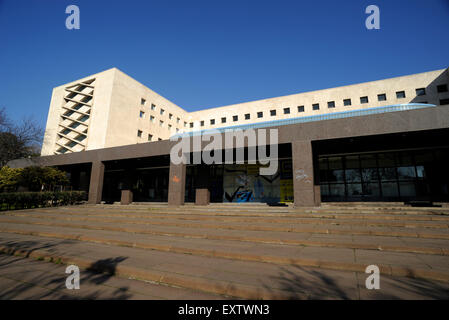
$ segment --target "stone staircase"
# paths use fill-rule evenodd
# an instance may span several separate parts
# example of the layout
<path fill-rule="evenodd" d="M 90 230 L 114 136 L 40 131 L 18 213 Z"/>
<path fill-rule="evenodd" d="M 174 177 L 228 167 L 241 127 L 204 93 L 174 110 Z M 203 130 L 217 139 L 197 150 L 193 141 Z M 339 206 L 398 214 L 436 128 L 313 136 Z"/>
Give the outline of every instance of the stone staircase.
<path fill-rule="evenodd" d="M 232 298 L 255 299 L 301 299 L 320 298 L 356 299 L 393 298 L 449 298 L 449 209 L 412 207 L 390 203 L 377 206 L 357 204 L 327 204 L 319 208 L 272 207 L 261 204 L 213 204 L 202 207 L 188 205 L 181 207 L 169 207 L 163 204 L 103 205 L 88 205 L 3 212 L 0 216 L 0 252 L 77 265 L 84 268 L 147 281 L 153 284 L 185 288 Z M 365 286 L 365 268 L 373 264 L 380 267 L 382 290 L 367 290 Z M 119 258 L 120 263 L 110 265 Z"/>

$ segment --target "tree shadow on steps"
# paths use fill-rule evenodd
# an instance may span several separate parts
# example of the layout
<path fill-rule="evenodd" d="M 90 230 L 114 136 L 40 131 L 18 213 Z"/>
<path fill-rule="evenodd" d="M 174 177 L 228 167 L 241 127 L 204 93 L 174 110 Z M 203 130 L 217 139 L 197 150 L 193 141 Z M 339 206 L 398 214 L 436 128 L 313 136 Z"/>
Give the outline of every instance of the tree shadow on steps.
<path fill-rule="evenodd" d="M 298 266 L 293 266 L 289 267 L 280 267 L 279 276 L 270 278 L 280 285 L 280 289 L 291 294 L 292 295 L 288 298 L 293 300 L 304 299 L 353 299 L 356 294 L 356 290 L 351 290 L 351 286 L 344 287 L 326 272 L 323 272 L 317 269 L 305 268 Z M 263 286 L 268 290 L 272 289 L 265 285 Z"/>
<path fill-rule="evenodd" d="M 65 273 L 66 266 L 15 256 L 0 254 L 0 283 L 7 283 L 7 286 L 2 285 L 0 289 L 0 299 L 29 299 L 33 300 L 48 299 L 66 300 L 83 299 L 93 300 L 96 299 L 121 299 L 119 300 L 131 299 L 133 295 L 129 291 L 129 287 L 123 284 L 121 280 L 116 278 L 112 279 L 115 274 L 116 266 L 121 262 L 127 259 L 126 257 L 117 257 L 99 260 L 92 264 L 88 270 L 80 270 L 80 290 L 68 290 L 66 287 L 66 280 L 69 275 Z M 106 273 L 98 273 L 99 269 Z M 33 274 L 31 278 L 26 274 Z"/>
<path fill-rule="evenodd" d="M 393 277 L 380 275 L 380 284 L 381 288 L 378 290 L 367 290 L 364 284 L 367 274 L 362 273 L 346 272 L 327 270 L 322 270 L 314 268 L 306 268 L 298 266 L 292 266 L 290 267 L 281 267 L 278 277 L 270 278 L 280 284 L 280 289 L 291 294 L 290 299 L 380 299 L 384 300 L 407 299 L 449 299 L 449 284 L 447 283 L 402 277 Z M 263 285 L 268 290 L 272 290 L 272 286 Z"/>

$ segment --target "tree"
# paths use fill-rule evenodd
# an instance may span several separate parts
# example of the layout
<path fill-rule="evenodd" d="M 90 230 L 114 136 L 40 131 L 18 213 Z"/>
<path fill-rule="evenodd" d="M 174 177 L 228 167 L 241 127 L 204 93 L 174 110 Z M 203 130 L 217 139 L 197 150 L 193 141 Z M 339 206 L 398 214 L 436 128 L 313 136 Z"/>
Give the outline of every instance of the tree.
<path fill-rule="evenodd" d="M 3 166 L 5 167 L 0 168 L 0 192 L 4 191 L 8 192 L 9 191 L 16 191 L 18 185 L 21 178 L 21 174 L 23 169 L 17 168 L 18 169 L 10 168 L 7 166 Z"/>
<path fill-rule="evenodd" d="M 8 117 L 4 108 L 0 108 L 0 166 L 5 166 L 8 161 L 20 158 L 38 156 L 39 154 L 39 146 L 42 140 L 43 134 L 43 129 L 31 118 L 25 118 L 18 124 L 13 124 Z"/>
<path fill-rule="evenodd" d="M 20 176 L 19 183 L 21 186 L 26 187 L 29 191 L 52 190 L 55 186 L 62 185 L 67 185 L 69 182 L 65 172 L 51 167 L 46 167 L 31 166 L 22 169 Z"/>

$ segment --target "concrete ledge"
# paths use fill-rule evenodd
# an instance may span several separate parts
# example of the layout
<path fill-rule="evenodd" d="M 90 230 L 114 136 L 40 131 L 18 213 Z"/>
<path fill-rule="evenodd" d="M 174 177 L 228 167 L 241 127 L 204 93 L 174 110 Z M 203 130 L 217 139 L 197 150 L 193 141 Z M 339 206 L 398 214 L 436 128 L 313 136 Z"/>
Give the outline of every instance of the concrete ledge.
<path fill-rule="evenodd" d="M 215 257 L 236 260 L 261 262 L 293 265 L 307 267 L 313 267 L 334 270 L 358 272 L 365 272 L 366 264 L 331 261 L 316 259 L 289 258 L 283 257 L 245 254 L 230 252 L 223 252 L 212 250 L 195 249 L 178 247 L 157 245 L 146 243 L 127 242 L 119 240 L 77 235 L 17 230 L 8 229 L 10 230 L 0 230 L 2 232 L 62 239 L 84 241 L 104 244 L 152 250 L 158 250 L 168 252 L 188 254 L 193 254 L 210 257 Z M 388 275 L 408 277 L 449 282 L 449 274 L 442 272 L 412 268 L 407 268 L 396 266 L 379 264 L 380 273 Z M 31 251 L 24 255 L 20 248 L 8 247 L 0 247 L 0 252 L 11 254 L 18 252 L 22 255 L 29 256 L 31 253 L 36 254 L 39 250 Z M 51 259 L 63 259 L 58 256 Z M 218 293 L 213 291 L 207 291 L 209 292 Z"/>
<path fill-rule="evenodd" d="M 265 289 L 227 281 L 222 281 L 171 273 L 162 272 L 148 269 L 144 269 L 126 266 L 117 266 L 77 257 L 59 255 L 43 250 L 25 250 L 17 248 L 0 246 L 0 253 L 19 256 L 51 262 L 61 263 L 68 265 L 74 264 L 83 269 L 90 270 L 102 273 L 109 273 L 112 268 L 116 276 L 141 280 L 150 281 L 156 283 L 196 290 L 237 298 L 258 300 L 283 299 L 303 299 L 308 298 L 307 294 L 276 289 Z"/>
<path fill-rule="evenodd" d="M 331 234 L 342 235 L 361 235 L 380 236 L 403 237 L 435 239 L 440 239 L 449 240 L 449 234 L 440 234 L 417 232 L 387 231 L 359 230 L 348 230 L 326 229 L 305 228 L 285 227 L 257 226 L 223 225 L 191 223 L 183 223 L 159 221 L 154 221 L 127 221 L 128 224 L 151 225 L 168 226 L 194 228 L 216 229 L 231 230 L 262 231 L 292 232 L 299 233 Z M 65 220 L 72 221 L 82 221 L 105 222 L 123 223 L 123 220 L 88 218 L 65 218 Z M 105 229 L 103 230 L 118 231 L 122 231 L 137 232 L 129 229 L 118 227 L 111 227 L 111 229 Z M 32 215 L 36 218 L 45 218 L 42 216 Z M 59 218 L 44 217 L 51 219 L 61 219 Z M 2 221 L 7 222 L 7 220 Z"/>
<path fill-rule="evenodd" d="M 90 230 L 111 231 L 122 232 L 136 234 L 148 234 L 160 236 L 178 237 L 202 239 L 217 240 L 224 240 L 248 242 L 260 243 L 293 245 L 319 247 L 329 247 L 384 251 L 410 253 L 437 255 L 445 255 L 449 256 L 449 249 L 442 248 L 420 247 L 400 246 L 384 245 L 342 242 L 322 241 L 299 240 L 293 239 L 283 239 L 283 240 L 264 237 L 226 236 L 228 235 L 198 234 L 147 230 L 130 228 L 116 227 L 108 227 L 87 225 L 43 222 L 20 222 L 12 220 L 2 220 L 3 223 L 34 225 L 51 226 L 67 228 L 74 228 Z M 9 229 L 3 229 L 5 233 Z"/>

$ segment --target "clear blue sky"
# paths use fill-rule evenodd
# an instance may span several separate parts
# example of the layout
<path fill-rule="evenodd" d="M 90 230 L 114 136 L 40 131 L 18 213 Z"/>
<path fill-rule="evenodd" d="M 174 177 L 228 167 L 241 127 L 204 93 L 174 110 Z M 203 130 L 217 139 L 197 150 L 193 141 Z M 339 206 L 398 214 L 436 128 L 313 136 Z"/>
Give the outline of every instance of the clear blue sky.
<path fill-rule="evenodd" d="M 15 120 L 30 113 L 45 126 L 52 88 L 112 67 L 118 68 L 165 97 L 189 111 L 253 100 L 439 69 L 449 67 L 449 0 L 325 1 L 318 0 L 308 1 L 257 0 L 159 1 L 129 0 L 124 1 L 76 0 L 0 0 L 0 106 L 4 106 Z M 81 12 L 81 30 L 67 30 L 65 26 L 65 7 L 70 4 L 78 5 Z M 365 25 L 365 8 L 372 3 L 378 5 L 381 11 L 380 30 L 366 30 Z"/>

